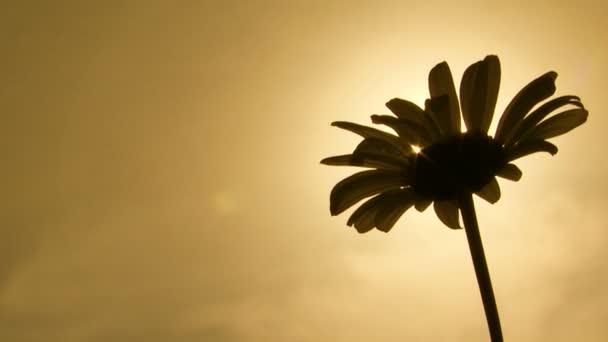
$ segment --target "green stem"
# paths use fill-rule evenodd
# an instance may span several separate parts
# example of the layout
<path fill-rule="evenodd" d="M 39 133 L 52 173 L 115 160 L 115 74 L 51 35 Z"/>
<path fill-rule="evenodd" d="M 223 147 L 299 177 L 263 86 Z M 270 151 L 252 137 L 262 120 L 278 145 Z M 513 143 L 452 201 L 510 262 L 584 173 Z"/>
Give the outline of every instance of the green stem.
<path fill-rule="evenodd" d="M 487 322 L 492 342 L 502 342 L 503 340 L 500 322 L 496 303 L 482 243 L 475 211 L 473 199 L 471 193 L 467 192 L 460 195 L 459 202 L 470 251 L 473 262 L 478 284 L 480 290 L 485 312 Z"/>

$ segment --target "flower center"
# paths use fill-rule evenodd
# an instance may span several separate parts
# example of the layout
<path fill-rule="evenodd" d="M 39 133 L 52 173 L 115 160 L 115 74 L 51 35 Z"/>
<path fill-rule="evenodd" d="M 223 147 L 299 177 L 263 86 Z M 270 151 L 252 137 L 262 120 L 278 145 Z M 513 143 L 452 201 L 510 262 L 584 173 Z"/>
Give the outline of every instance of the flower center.
<path fill-rule="evenodd" d="M 420 194 L 432 200 L 456 199 L 459 194 L 463 191 L 477 192 L 485 185 L 489 183 L 506 161 L 503 148 L 492 137 L 480 132 L 467 132 L 459 135 L 449 137 L 441 141 L 428 146 L 423 149 L 416 155 L 412 170 L 413 182 L 412 187 Z"/>

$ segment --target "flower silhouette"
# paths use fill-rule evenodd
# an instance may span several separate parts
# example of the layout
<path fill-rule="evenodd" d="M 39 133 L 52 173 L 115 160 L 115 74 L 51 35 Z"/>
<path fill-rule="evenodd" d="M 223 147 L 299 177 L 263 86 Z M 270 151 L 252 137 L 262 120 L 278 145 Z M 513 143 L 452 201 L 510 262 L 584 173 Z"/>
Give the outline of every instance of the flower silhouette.
<path fill-rule="evenodd" d="M 500 198 L 500 190 L 496 176 L 515 181 L 521 178 L 522 172 L 512 161 L 535 152 L 557 153 L 558 147 L 546 140 L 568 132 L 586 121 L 588 113 L 578 97 L 570 95 L 557 97 L 541 104 L 555 93 L 556 72 L 548 72 L 529 83 L 510 102 L 502 114 L 493 137 L 487 134 L 497 102 L 501 74 L 499 58 L 495 56 L 487 56 L 484 60 L 473 64 L 467 68 L 462 77 L 458 99 L 450 70 L 446 62 L 436 65 L 429 73 L 430 98 L 426 101 L 424 110 L 412 102 L 397 98 L 390 100 L 386 105 L 394 115 L 372 115 L 372 123 L 386 125 L 395 131 L 396 135 L 370 127 L 348 122 L 339 121 L 331 124 L 364 137 L 351 154 L 330 157 L 322 160 L 322 164 L 357 166 L 369 168 L 349 176 L 335 185 L 330 194 L 330 210 L 332 215 L 338 215 L 366 198 L 371 197 L 352 213 L 347 223 L 361 233 L 367 232 L 374 228 L 388 232 L 405 212 L 413 206 L 422 213 L 432 202 L 439 219 L 449 228 L 460 229 L 460 215 L 465 229 L 492 341 L 503 342 L 499 317 L 475 212 L 472 193 L 491 203 L 496 203 Z M 461 109 L 466 131 L 461 130 Z M 568 108 L 554 115 L 553 113 L 564 107 Z"/>
<path fill-rule="evenodd" d="M 351 154 L 330 157 L 322 160 L 322 164 L 357 166 L 371 168 L 354 174 L 336 184 L 330 195 L 330 210 L 332 215 L 338 215 L 364 199 L 373 196 L 352 213 L 347 223 L 363 233 L 375 228 L 385 232 L 389 231 L 406 210 L 414 206 L 421 213 L 432 203 L 439 219 L 447 226 L 454 229 L 462 228 L 459 221 L 459 196 L 463 193 L 474 193 L 492 204 L 500 199 L 500 190 L 496 176 L 515 181 L 521 179 L 522 173 L 512 162 L 521 157 L 543 151 L 554 155 L 559 150 L 548 139 L 565 133 L 585 122 L 588 114 L 578 97 L 569 95 L 558 97 L 533 108 L 554 94 L 557 72 L 548 72 L 529 83 L 510 102 L 500 119 L 494 137 L 487 134 L 493 115 L 498 95 L 501 74 L 499 58 L 495 56 L 488 56 L 483 60 L 469 66 L 464 73 L 460 87 L 460 102 L 457 96 L 450 70 L 446 62 L 436 65 L 429 73 L 430 98 L 426 101 L 424 110 L 412 102 L 398 98 L 390 100 L 386 105 L 394 115 L 371 115 L 372 122 L 390 127 L 397 135 L 370 127 L 342 121 L 331 124 L 359 135 L 364 138 Z M 461 110 L 467 132 L 461 131 Z M 549 116 L 564 106 L 571 107 L 555 115 Z"/>

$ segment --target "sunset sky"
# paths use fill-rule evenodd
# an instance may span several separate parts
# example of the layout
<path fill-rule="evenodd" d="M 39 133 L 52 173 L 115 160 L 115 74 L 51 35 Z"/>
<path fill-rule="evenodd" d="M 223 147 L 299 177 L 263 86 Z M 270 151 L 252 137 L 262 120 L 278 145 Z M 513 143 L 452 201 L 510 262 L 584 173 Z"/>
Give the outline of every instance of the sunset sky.
<path fill-rule="evenodd" d="M 338 119 L 370 125 L 369 115 L 389 112 L 384 103 L 397 96 L 422 105 L 428 96 L 427 73 L 437 62 L 448 61 L 457 84 L 466 67 L 492 53 L 501 57 L 502 81 L 494 124 L 509 100 L 528 82 L 549 70 L 558 71 L 557 95 L 579 95 L 590 113 L 588 123 L 552 141 L 561 149 L 557 155 L 537 154 L 519 160 L 524 176 L 518 183 L 501 180 L 502 199 L 493 206 L 477 198 L 478 216 L 506 341 L 604 342 L 608 335 L 608 192 L 606 147 L 608 107 L 605 81 L 608 77 L 608 5 L 603 0 L 490 2 L 486 1 L 210 1 L 15 1 L 0 4 L 0 341 L 12 342 L 208 342 L 306 342 L 489 341 L 485 319 L 464 232 L 446 229 L 431 211 L 406 213 L 390 233 L 359 234 L 345 224 L 349 215 L 330 216 L 328 195 L 333 185 L 354 170 L 320 165 L 321 158 L 350 152 L 360 138 L 329 125 Z"/>

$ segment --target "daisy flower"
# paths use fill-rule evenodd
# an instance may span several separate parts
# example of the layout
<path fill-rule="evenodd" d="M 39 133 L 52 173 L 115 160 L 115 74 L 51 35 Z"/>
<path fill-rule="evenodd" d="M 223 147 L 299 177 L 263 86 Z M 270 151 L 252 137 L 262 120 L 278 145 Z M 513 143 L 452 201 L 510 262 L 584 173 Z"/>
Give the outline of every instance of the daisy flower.
<path fill-rule="evenodd" d="M 396 97 L 385 104 L 394 115 L 371 115 L 372 122 L 390 127 L 395 134 L 371 127 L 343 121 L 332 122 L 332 125 L 360 135 L 363 139 L 350 154 L 331 157 L 321 160 L 322 164 L 353 166 L 368 168 L 344 179 L 336 184 L 330 193 L 330 213 L 336 216 L 367 198 L 351 215 L 347 223 L 362 234 L 376 228 L 387 233 L 405 212 L 412 207 L 422 212 L 432 204 L 437 217 L 449 228 L 461 229 L 460 216 L 462 217 L 480 286 L 493 341 L 502 341 L 497 312 L 488 312 L 496 309 L 474 210 L 472 193 L 491 203 L 496 203 L 500 198 L 500 189 L 496 176 L 517 182 L 523 173 L 513 162 L 522 157 L 538 152 L 558 153 L 557 147 L 547 140 L 568 132 L 586 121 L 588 113 L 577 96 L 567 95 L 548 100 L 555 92 L 556 72 L 550 71 L 531 81 L 509 103 L 500 118 L 494 136 L 488 135 L 497 100 L 501 75 L 499 58 L 492 55 L 467 67 L 461 80 L 459 101 L 448 64 L 443 61 L 430 71 L 428 79 L 430 95 L 423 109 L 409 101 Z M 465 124 L 466 130 L 461 129 L 461 116 Z"/>

